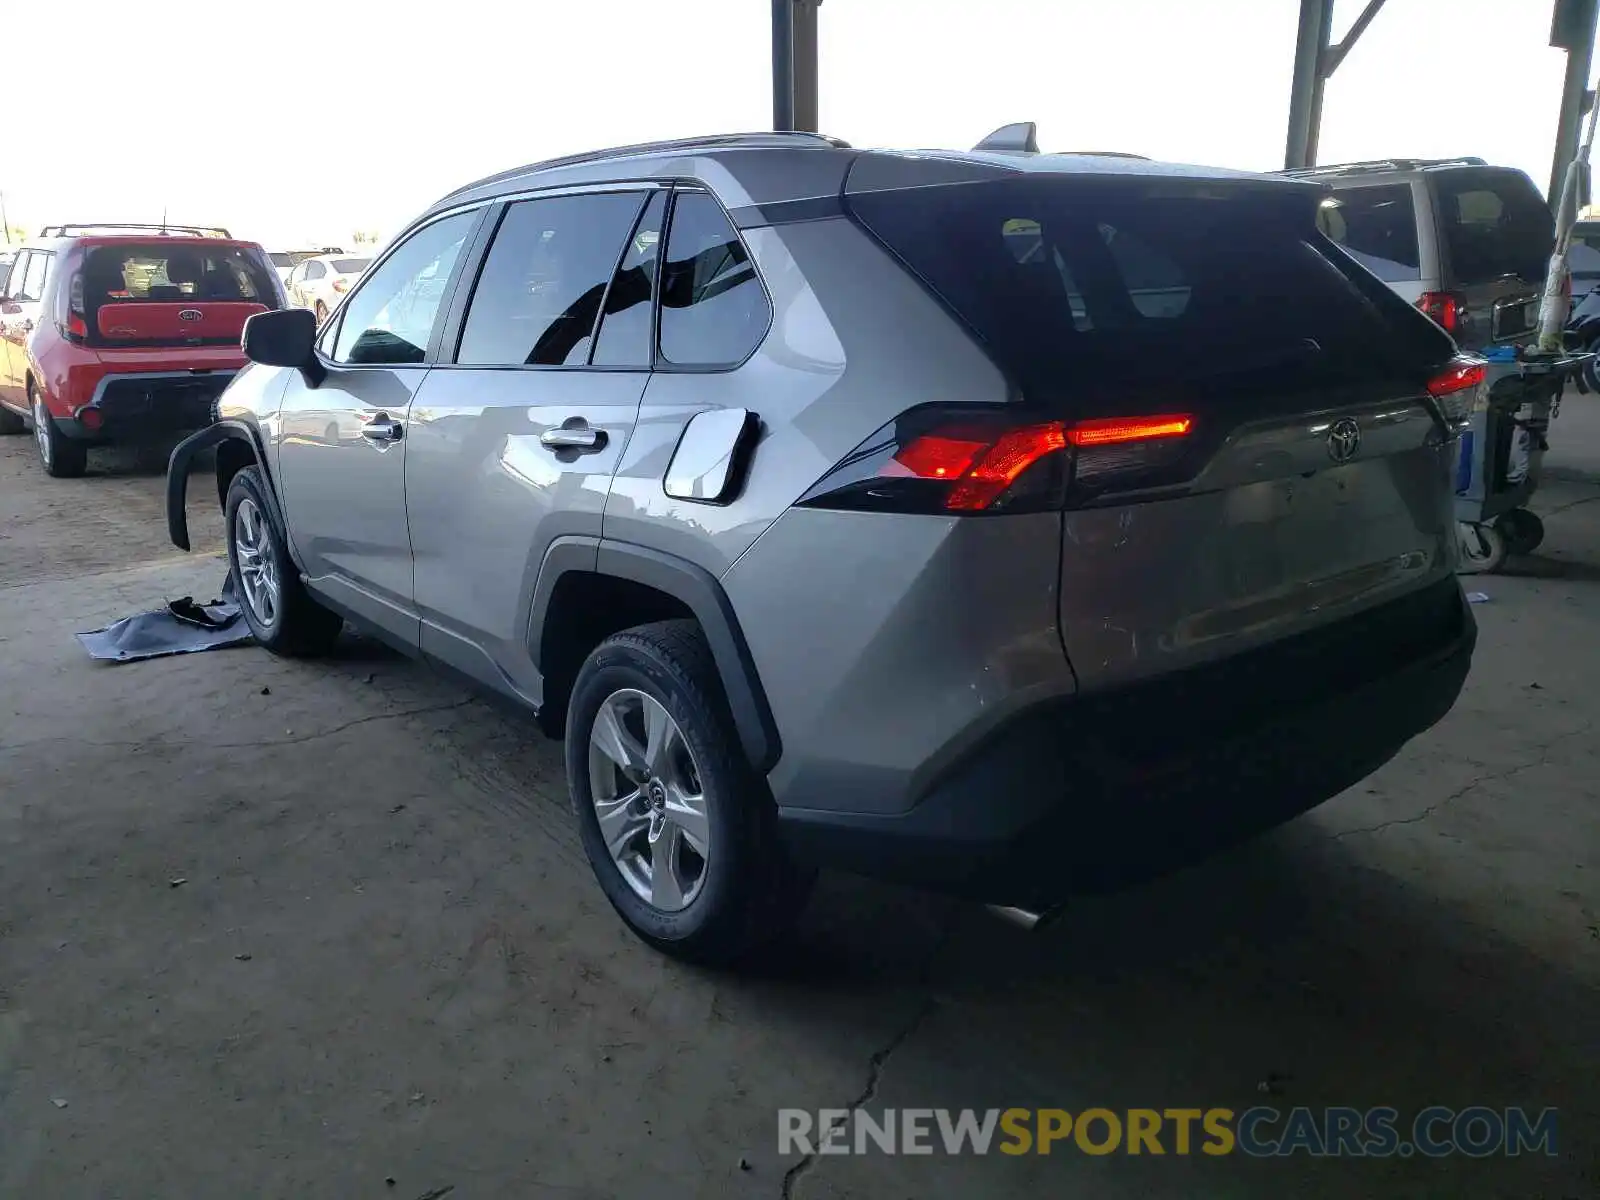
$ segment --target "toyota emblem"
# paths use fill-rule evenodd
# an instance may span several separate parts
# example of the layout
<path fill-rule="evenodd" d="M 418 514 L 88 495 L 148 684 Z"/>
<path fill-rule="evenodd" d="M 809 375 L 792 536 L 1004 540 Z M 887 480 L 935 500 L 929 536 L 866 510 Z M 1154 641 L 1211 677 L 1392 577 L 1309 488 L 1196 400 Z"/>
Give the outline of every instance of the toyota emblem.
<path fill-rule="evenodd" d="M 191 308 L 187 308 L 179 311 L 177 315 L 179 320 L 185 322 L 194 322 L 202 320 L 204 315 L 201 310 Z"/>
<path fill-rule="evenodd" d="M 1359 424 L 1353 417 L 1343 417 L 1334 422 L 1330 428 L 1327 437 L 1327 448 L 1329 456 L 1335 463 L 1346 463 L 1355 457 L 1359 450 L 1361 441 L 1361 432 Z"/>

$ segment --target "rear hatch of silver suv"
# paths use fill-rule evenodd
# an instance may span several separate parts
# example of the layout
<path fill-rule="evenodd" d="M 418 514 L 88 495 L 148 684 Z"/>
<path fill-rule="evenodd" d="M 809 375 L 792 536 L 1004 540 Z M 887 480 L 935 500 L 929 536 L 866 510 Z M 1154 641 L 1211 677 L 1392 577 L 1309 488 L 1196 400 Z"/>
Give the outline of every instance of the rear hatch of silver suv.
<path fill-rule="evenodd" d="M 1435 303 L 1443 315 L 1456 308 L 1457 318 L 1444 326 L 1464 348 L 1477 349 L 1491 344 L 1530 341 L 1537 332 L 1538 304 L 1554 240 L 1553 215 L 1528 175 L 1510 168 L 1474 166 L 1429 169 L 1424 175 L 1433 194 L 1442 291 Z"/>
<path fill-rule="evenodd" d="M 1482 379 L 1482 366 L 1458 358 L 1450 339 L 1316 230 L 1317 188 L 1251 177 L 1047 172 L 1034 169 L 1002 179 L 847 194 L 849 210 L 967 324 L 1014 383 L 1016 415 L 1038 447 L 1056 447 L 1062 516 L 1059 613 L 1061 638 L 1083 692 L 1102 691 L 1220 662 L 1252 663 L 1280 648 L 1295 661 L 1291 691 L 1355 685 L 1448 636 L 1460 620 L 1450 483 L 1454 422 Z M 1230 705 L 1250 695 L 1249 674 L 1228 683 Z M 1008 479 L 1025 480 L 1025 466 L 1010 465 Z M 1258 686 L 1256 699 L 1269 706 L 1275 693 Z"/>

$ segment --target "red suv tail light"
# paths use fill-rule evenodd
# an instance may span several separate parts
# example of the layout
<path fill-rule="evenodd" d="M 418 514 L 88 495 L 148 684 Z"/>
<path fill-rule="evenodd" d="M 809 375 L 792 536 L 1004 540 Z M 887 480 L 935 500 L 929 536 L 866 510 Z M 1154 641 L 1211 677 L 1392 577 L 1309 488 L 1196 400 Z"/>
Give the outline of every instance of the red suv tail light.
<path fill-rule="evenodd" d="M 1461 355 L 1453 359 L 1427 382 L 1426 389 L 1435 400 L 1446 420 L 1454 424 L 1464 421 L 1471 412 L 1486 381 L 1487 365 L 1485 361 L 1471 356 Z"/>
<path fill-rule="evenodd" d="M 1455 293 L 1447 292 L 1424 292 L 1415 303 L 1417 308 L 1452 335 L 1458 333 L 1466 323 L 1468 316 L 1465 298 Z"/>
<path fill-rule="evenodd" d="M 869 437 L 802 497 L 800 505 L 855 510 L 963 514 L 1034 511 L 1065 506 L 1073 492 L 1164 482 L 1162 473 L 1180 458 L 1195 419 L 1187 414 L 1102 418 L 1079 421 L 1042 421 L 1005 412 L 961 410 L 932 406 L 907 412 Z"/>

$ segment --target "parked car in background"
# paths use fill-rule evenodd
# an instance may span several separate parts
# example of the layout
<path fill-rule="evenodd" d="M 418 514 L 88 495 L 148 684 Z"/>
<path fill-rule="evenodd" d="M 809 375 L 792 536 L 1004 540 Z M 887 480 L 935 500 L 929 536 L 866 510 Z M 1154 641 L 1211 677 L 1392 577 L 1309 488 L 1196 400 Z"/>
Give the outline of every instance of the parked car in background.
<path fill-rule="evenodd" d="M 292 270 L 286 284 L 289 301 L 293 306 L 311 309 L 320 325 L 371 263 L 371 258 L 359 255 L 325 254 L 305 260 Z"/>
<path fill-rule="evenodd" d="M 4 273 L 8 270 L 15 258 L 16 251 L 8 245 L 4 247 L 0 247 L 0 279 L 4 279 Z"/>
<path fill-rule="evenodd" d="M 532 709 L 565 744 L 566 774 L 585 850 L 607 900 L 642 939 L 689 959 L 728 960 L 783 932 L 817 866 L 845 867 L 1039 914 L 1126 868 L 1167 868 L 1281 822 L 1358 782 L 1451 709 L 1468 670 L 1476 628 L 1454 573 L 1453 425 L 1482 375 L 1445 334 L 1317 232 L 1319 188 L 1282 178 L 1109 157 L 1006 152 L 866 152 L 815 134 L 754 134 L 629 147 L 512 170 L 449 193 L 400 235 L 321 328 L 302 310 L 259 314 L 244 327 L 250 369 L 222 395 L 219 422 L 173 452 L 167 514 L 175 544 L 188 548 L 184 478 L 196 452 L 214 445 L 232 571 L 253 635 L 276 654 L 325 652 L 346 620 Z"/>
<path fill-rule="evenodd" d="M 1445 329 L 1465 349 L 1480 349 L 1493 344 L 1525 341 L 1537 333 L 1539 300 L 1554 240 L 1553 217 L 1543 197 L 1527 174 L 1472 158 L 1438 160 L 1400 159 L 1322 166 L 1283 174 L 1326 185 L 1333 192 L 1322 207 L 1318 226 L 1333 241 Z"/>
<path fill-rule="evenodd" d="M 268 256 L 278 277 L 287 290 L 288 282 L 294 267 L 308 259 L 327 252 L 322 249 L 293 251 L 269 251 Z"/>
<path fill-rule="evenodd" d="M 1600 222 L 1580 221 L 1574 227 L 1568 262 L 1571 280 L 1571 291 L 1575 301 L 1588 295 L 1600 282 Z"/>
<path fill-rule="evenodd" d="M 281 288 L 260 245 L 230 238 L 226 230 L 195 227 L 66 225 L 47 227 L 41 237 L 23 245 L 0 285 L 0 433 L 19 433 L 31 426 L 45 473 L 59 478 L 82 475 L 90 446 L 201 427 L 211 420 L 213 402 L 245 362 L 239 344 L 242 327 L 251 315 L 284 306 Z"/>

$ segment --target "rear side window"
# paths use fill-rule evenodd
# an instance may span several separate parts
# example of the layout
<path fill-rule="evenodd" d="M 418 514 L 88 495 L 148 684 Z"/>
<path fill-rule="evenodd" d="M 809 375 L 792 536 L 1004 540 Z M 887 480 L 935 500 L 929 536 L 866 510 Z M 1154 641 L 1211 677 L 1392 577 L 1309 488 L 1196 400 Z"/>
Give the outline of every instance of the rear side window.
<path fill-rule="evenodd" d="M 28 257 L 25 270 L 21 278 L 20 290 L 13 298 L 21 302 L 39 302 L 43 295 L 44 285 L 53 254 L 34 251 Z"/>
<path fill-rule="evenodd" d="M 587 364 L 592 337 L 607 287 L 642 204 L 640 194 L 618 192 L 533 199 L 509 205 L 495 235 L 468 310 L 456 360 L 465 366 L 577 366 Z"/>
<path fill-rule="evenodd" d="M 1405 184 L 1343 189 L 1324 201 L 1318 212 L 1318 227 L 1333 241 L 1385 282 L 1407 282 L 1421 279 L 1420 259 L 1414 201 L 1411 187 Z"/>
<path fill-rule="evenodd" d="M 666 191 L 658 191 L 652 195 L 640 216 L 607 293 L 599 336 L 592 358 L 593 365 L 620 367 L 649 367 L 652 360 L 652 315 L 662 228 L 666 206 Z"/>
<path fill-rule="evenodd" d="M 1553 220 L 1549 209 L 1528 176 L 1514 170 L 1481 168 L 1434 173 L 1433 177 L 1441 234 L 1447 249 L 1451 274 L 1456 287 L 1492 283 L 1510 274 L 1530 284 L 1542 281 L 1554 242 Z"/>
<path fill-rule="evenodd" d="M 742 362 L 759 345 L 771 320 L 768 298 L 744 246 L 717 201 L 706 193 L 684 192 L 675 197 L 661 281 L 660 349 L 663 360 L 674 365 L 729 366 Z"/>
<path fill-rule="evenodd" d="M 1385 339 L 1385 319 L 1345 272 L 1317 249 L 1313 203 L 1300 194 L 1240 186 L 1141 180 L 1063 180 L 1058 177 L 865 193 L 849 197 L 854 215 L 961 316 L 1032 399 L 1046 403 L 1136 404 L 1135 388 L 1206 387 L 1220 404 L 1245 392 L 1204 383 L 1209 378 L 1248 374 L 1277 391 L 1393 375 L 1405 338 Z M 1394 351 L 1393 358 L 1372 352 L 1375 345 Z"/>
<path fill-rule="evenodd" d="M 325 264 L 319 261 L 311 261 L 305 264 L 304 278 L 308 280 L 316 280 L 324 278 L 326 273 L 326 269 Z"/>

